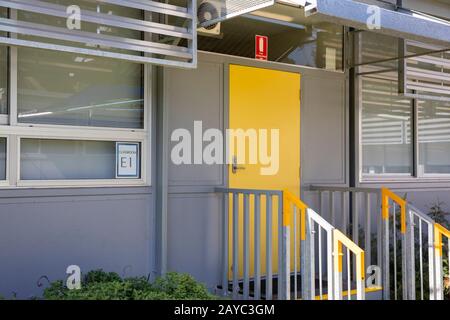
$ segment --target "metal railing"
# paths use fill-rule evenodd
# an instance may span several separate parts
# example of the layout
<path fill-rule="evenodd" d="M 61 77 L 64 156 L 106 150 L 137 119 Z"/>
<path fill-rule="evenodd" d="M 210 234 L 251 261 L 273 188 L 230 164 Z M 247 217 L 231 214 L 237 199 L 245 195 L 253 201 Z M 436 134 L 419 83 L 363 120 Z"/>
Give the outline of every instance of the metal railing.
<path fill-rule="evenodd" d="M 352 295 L 351 280 L 352 280 L 351 271 L 351 254 L 355 255 L 356 283 L 356 292 L 357 300 L 365 300 L 365 286 L 364 281 L 365 277 L 364 258 L 364 251 L 337 229 L 333 229 L 334 247 L 334 263 L 336 268 L 334 273 L 335 299 L 338 300 L 342 300 L 343 296 L 343 273 L 344 269 L 343 256 L 347 258 L 346 268 L 347 272 L 347 295 L 349 301 Z M 344 252 L 344 247 L 346 248 L 346 252 Z"/>
<path fill-rule="evenodd" d="M 411 205 L 408 205 L 407 222 L 406 262 L 408 267 L 407 273 L 408 281 L 408 300 L 414 300 L 418 299 L 423 300 L 427 299 L 432 300 L 436 300 L 435 291 L 435 284 L 434 275 L 435 271 L 434 264 L 434 221 L 429 217 Z"/>
<path fill-rule="evenodd" d="M 408 284 L 407 267 L 406 263 L 407 259 L 407 233 L 406 231 L 407 227 L 406 216 L 407 202 L 387 188 L 381 188 L 382 195 L 381 208 L 383 221 L 382 228 L 383 250 L 383 263 L 382 267 L 383 273 L 383 295 L 385 300 L 391 300 L 391 287 L 393 287 L 393 294 L 396 301 L 399 297 L 399 285 L 398 278 L 400 273 L 402 284 L 402 299 L 408 300 Z M 401 253 L 401 259 L 398 255 L 399 249 Z M 399 259 L 401 263 L 400 272 L 399 271 Z M 392 268 L 393 277 L 390 278 Z M 400 238 L 400 247 L 398 242 Z M 393 286 L 390 285 L 393 280 Z"/>
<path fill-rule="evenodd" d="M 284 271 L 287 279 L 290 278 L 291 272 L 291 266 L 293 263 L 293 296 L 292 298 L 290 287 L 286 286 L 288 289 L 285 295 L 296 300 L 299 298 L 298 292 L 301 291 L 301 298 L 306 299 L 313 299 L 312 289 L 308 282 L 302 279 L 312 279 L 312 275 L 308 274 L 306 266 L 308 262 L 306 259 L 306 254 L 300 254 L 300 260 L 298 253 L 306 253 L 307 249 L 307 226 L 306 219 L 308 207 L 294 195 L 292 193 L 284 191 L 283 194 L 283 228 L 286 236 L 285 239 L 285 243 L 288 244 L 285 248 L 286 253 L 286 260 L 291 262 L 286 264 Z M 300 269 L 301 283 L 301 287 L 299 291 L 299 279 L 299 271 Z M 292 244 L 293 253 L 291 256 L 291 247 L 287 247 Z"/>
<path fill-rule="evenodd" d="M 287 265 L 293 265 L 293 277 L 294 281 L 293 286 L 293 296 L 288 297 L 298 299 L 298 292 L 301 292 L 301 298 L 305 300 L 314 300 L 316 297 L 316 289 L 318 290 L 318 296 L 321 300 L 325 296 L 324 289 L 324 282 L 328 295 L 328 299 L 332 300 L 334 291 L 333 282 L 333 233 L 334 227 L 319 215 L 303 203 L 293 194 L 286 190 L 283 193 L 284 217 L 284 224 L 285 234 L 288 234 L 285 244 L 294 244 L 294 249 Z M 301 281 L 301 287 L 298 286 L 298 261 L 300 261 Z M 285 277 L 290 279 L 291 270 L 287 270 L 289 277 Z M 292 238 L 288 235 L 292 234 Z M 298 245 L 300 239 L 300 247 Z M 316 288 L 316 280 L 318 281 Z"/>
<path fill-rule="evenodd" d="M 346 264 L 347 295 L 350 300 L 352 295 L 352 286 L 356 283 L 356 299 L 364 299 L 364 251 L 289 191 L 235 189 L 217 188 L 216 192 L 223 194 L 223 221 L 222 291 L 225 296 L 231 291 L 232 298 L 253 299 L 303 299 L 307 300 L 322 299 L 341 299 L 345 295 L 342 283 L 343 257 L 337 251 L 347 249 L 345 253 L 348 260 L 352 254 L 356 261 L 353 282 L 350 263 Z"/>
<path fill-rule="evenodd" d="M 440 300 L 444 299 L 444 276 L 443 271 L 444 253 L 450 258 L 450 231 L 438 224 L 430 217 L 387 188 L 376 189 L 370 188 L 352 188 L 342 187 L 312 186 L 309 190 L 318 192 L 319 198 L 319 211 L 324 214 L 324 199 L 328 198 L 328 219 L 333 225 L 340 224 L 342 233 L 351 236 L 355 244 L 364 243 L 365 265 L 369 267 L 375 252 L 377 257 L 377 266 L 381 267 L 382 277 L 383 300 L 396 299 L 412 300 L 421 299 Z M 340 194 L 340 205 L 336 211 L 336 193 Z M 373 238 L 376 233 L 376 247 L 373 243 Z M 373 210 L 373 202 L 375 196 L 376 206 Z M 376 226 L 371 225 L 371 221 L 376 221 Z M 444 237 L 448 239 L 446 243 L 442 242 Z"/>
<path fill-rule="evenodd" d="M 382 247 L 382 242 L 381 227 L 382 218 L 380 214 L 381 198 L 381 190 L 376 188 L 354 188 L 330 186 L 311 186 L 309 190 L 317 192 L 318 196 L 318 202 L 317 211 L 331 223 L 346 235 L 350 237 L 355 244 L 364 248 L 365 254 L 365 265 L 368 266 L 375 264 L 381 267 L 382 261 L 382 257 L 381 253 Z"/>
<path fill-rule="evenodd" d="M 222 288 L 224 295 L 228 295 L 230 279 L 231 283 L 232 298 L 237 298 L 258 300 L 262 298 L 270 300 L 276 297 L 281 299 L 282 281 L 278 277 L 274 279 L 274 274 L 277 275 L 278 267 L 282 265 L 281 257 L 282 231 L 282 191 L 216 188 L 216 192 L 223 194 L 222 245 L 223 254 L 222 259 Z M 250 282 L 253 282 L 252 295 L 250 291 Z M 276 290 L 273 285 L 275 281 L 277 285 Z M 253 219 L 253 226 L 249 225 Z M 265 250 L 261 250 L 264 245 Z M 278 251 L 273 249 L 278 247 Z"/>

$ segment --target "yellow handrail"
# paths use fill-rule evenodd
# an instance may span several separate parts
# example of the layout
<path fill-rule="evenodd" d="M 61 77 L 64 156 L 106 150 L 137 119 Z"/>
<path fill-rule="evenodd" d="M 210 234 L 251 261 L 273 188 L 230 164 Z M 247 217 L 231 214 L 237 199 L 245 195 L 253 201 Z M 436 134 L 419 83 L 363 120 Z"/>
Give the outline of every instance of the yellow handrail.
<path fill-rule="evenodd" d="M 406 233 L 406 212 L 407 202 L 396 194 L 387 188 L 382 188 L 381 190 L 382 206 L 382 216 L 384 220 L 388 220 L 389 218 L 389 200 L 393 201 L 399 205 L 401 210 L 401 233 L 404 234 Z"/>
<path fill-rule="evenodd" d="M 309 207 L 304 203 L 296 196 L 288 190 L 283 190 L 283 226 L 288 227 L 290 224 L 292 212 L 292 205 L 294 205 L 300 210 L 301 218 L 301 239 L 302 241 L 306 240 L 306 211 Z"/>
<path fill-rule="evenodd" d="M 444 255 L 443 254 L 443 245 L 442 236 L 446 236 L 449 240 L 450 238 L 450 231 L 441 225 L 437 223 L 434 224 L 435 234 L 435 242 L 436 254 L 440 256 Z"/>

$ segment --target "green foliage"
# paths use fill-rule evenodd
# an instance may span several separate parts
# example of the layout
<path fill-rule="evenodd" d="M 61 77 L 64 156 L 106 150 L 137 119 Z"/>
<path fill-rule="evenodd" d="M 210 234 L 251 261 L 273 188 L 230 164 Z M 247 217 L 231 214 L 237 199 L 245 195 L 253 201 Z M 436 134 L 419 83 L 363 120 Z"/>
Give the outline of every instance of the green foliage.
<path fill-rule="evenodd" d="M 438 199 L 434 204 L 430 205 L 428 215 L 436 222 L 449 229 L 450 229 L 450 224 L 446 217 L 450 215 L 442 208 L 446 205 Z M 448 257 L 443 257 L 443 273 L 444 277 L 443 280 L 445 293 L 444 295 L 446 300 L 450 300 L 450 284 L 448 280 L 449 270 L 449 262 Z M 402 293 L 402 281 L 403 273 L 401 266 L 397 265 L 397 280 L 398 296 L 401 297 Z M 401 235 L 397 233 L 397 242 L 396 246 L 397 258 L 397 264 L 402 260 L 401 251 Z M 416 297 L 421 297 L 420 285 L 420 273 L 416 271 Z M 425 275 L 423 279 L 424 283 L 424 294 L 425 298 L 429 296 L 429 288 L 428 277 Z M 425 256 L 422 262 L 424 271 L 429 269 L 428 260 Z M 391 254 L 390 261 L 390 269 L 393 275 L 394 265 L 394 256 Z M 394 297 L 394 278 L 392 275 L 391 280 L 391 297 Z M 400 219 L 396 219 L 396 231 L 400 230 Z M 420 263 L 418 254 L 415 255 L 415 264 L 417 267 Z M 390 252 L 393 252 L 394 248 L 391 236 L 390 245 Z M 428 239 L 426 235 L 423 235 L 423 243 L 427 243 Z M 415 242 L 416 250 L 420 245 L 416 237 Z M 448 251 L 446 243 L 444 244 L 444 252 Z M 394 223 L 391 216 L 390 220 L 390 224 Z M 397 217 L 399 214 L 399 209 L 397 206 Z M 427 251 L 425 250 L 423 254 L 427 256 Z M 402 197 L 406 200 L 407 196 Z"/>
<path fill-rule="evenodd" d="M 449 213 L 443 210 L 444 203 L 439 201 L 439 199 L 438 198 L 437 202 L 429 207 L 429 211 L 428 215 L 436 222 L 440 224 L 448 229 L 450 228 L 450 224 L 446 217 L 447 216 L 449 216 Z"/>
<path fill-rule="evenodd" d="M 95 270 L 88 273 L 83 279 L 82 284 L 82 288 L 78 290 L 69 290 L 61 280 L 53 282 L 49 287 L 44 290 L 44 298 L 47 300 L 170 300 L 174 299 L 179 300 L 207 300 L 215 298 L 207 291 L 205 286 L 195 281 L 191 276 L 186 274 L 168 273 L 165 277 L 159 278 L 152 284 L 148 282 L 146 278 L 130 278 L 122 279 L 117 273 L 107 273 L 101 270 Z"/>
<path fill-rule="evenodd" d="M 116 273 L 112 272 L 105 272 L 102 270 L 93 270 L 88 273 L 84 278 L 84 282 L 89 284 L 96 283 L 112 282 L 121 281 L 121 280 L 120 276 Z"/>
<path fill-rule="evenodd" d="M 185 274 L 169 273 L 166 277 L 157 279 L 152 287 L 158 291 L 167 293 L 175 299 L 185 300 L 188 299 L 202 300 L 211 298 L 210 294 L 206 291 L 204 286 L 198 283 L 189 275 Z"/>

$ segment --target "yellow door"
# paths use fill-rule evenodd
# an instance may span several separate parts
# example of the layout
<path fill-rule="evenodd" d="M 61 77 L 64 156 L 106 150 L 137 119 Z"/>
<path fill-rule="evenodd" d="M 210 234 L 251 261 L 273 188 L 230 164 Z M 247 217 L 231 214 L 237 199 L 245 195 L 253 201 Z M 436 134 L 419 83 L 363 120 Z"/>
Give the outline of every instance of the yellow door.
<path fill-rule="evenodd" d="M 244 131 L 255 130 L 259 133 L 266 130 L 268 139 L 260 139 L 262 135 L 258 134 L 257 148 L 259 152 L 263 143 L 267 140 L 267 154 L 271 154 L 272 161 L 270 165 L 258 158 L 257 163 L 249 163 L 250 153 L 256 151 L 247 138 L 245 148 L 246 164 L 238 163 L 237 170 L 233 170 L 233 166 L 229 165 L 229 188 L 281 190 L 288 189 L 296 195 L 300 194 L 300 74 L 274 70 L 235 65 L 231 65 L 229 72 L 229 128 L 235 130 L 240 129 Z M 278 221 L 276 213 L 273 217 L 273 271 L 276 275 L 278 267 L 277 258 L 277 247 Z M 254 231 L 253 213 L 250 218 L 250 250 L 251 254 L 250 271 L 253 274 Z M 230 149 L 230 155 L 236 160 L 242 150 L 237 148 L 237 142 Z M 265 247 L 266 239 L 262 231 L 261 240 L 261 261 L 265 261 Z M 265 214 L 261 214 L 261 230 L 265 230 Z M 261 212 L 265 212 L 265 200 L 264 197 L 261 201 Z M 243 272 L 242 263 L 243 259 L 239 258 L 240 278 Z M 270 134 L 278 131 L 279 135 L 278 141 Z M 273 207 L 273 212 L 277 212 L 278 204 L 274 200 Z M 253 212 L 253 200 L 250 198 L 250 212 Z M 241 222 L 241 228 L 239 232 L 241 244 L 243 231 Z M 264 276 L 265 270 L 264 263 L 260 269 Z M 277 157 L 279 162 L 277 171 L 275 162 Z M 279 153 L 276 149 L 274 142 L 278 143 Z M 241 258 L 243 246 L 239 245 Z M 232 230 L 230 230 L 230 245 L 231 241 Z M 242 222 L 242 212 L 240 217 Z"/>

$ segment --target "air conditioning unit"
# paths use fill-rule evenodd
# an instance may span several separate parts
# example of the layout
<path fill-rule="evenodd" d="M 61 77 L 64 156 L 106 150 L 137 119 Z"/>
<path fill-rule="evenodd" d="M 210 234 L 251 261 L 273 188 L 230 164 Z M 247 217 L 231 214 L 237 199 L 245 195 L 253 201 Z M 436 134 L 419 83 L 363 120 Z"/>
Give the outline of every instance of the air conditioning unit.
<path fill-rule="evenodd" d="M 215 20 L 221 17 L 222 11 L 223 1 L 217 0 L 204 0 L 199 3 L 197 11 L 198 21 L 200 26 L 209 21 Z M 211 25 L 203 26 L 198 28 L 198 34 L 208 36 L 219 36 L 221 33 L 221 24 L 222 23 L 218 22 Z"/>

